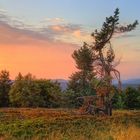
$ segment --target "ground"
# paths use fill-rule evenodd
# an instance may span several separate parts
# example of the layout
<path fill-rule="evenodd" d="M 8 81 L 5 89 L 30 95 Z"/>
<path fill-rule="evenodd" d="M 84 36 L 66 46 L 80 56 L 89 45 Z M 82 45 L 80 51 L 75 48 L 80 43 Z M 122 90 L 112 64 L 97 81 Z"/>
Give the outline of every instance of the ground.
<path fill-rule="evenodd" d="M 113 115 L 111 117 L 103 116 L 82 115 L 78 115 L 76 110 L 68 109 L 44 109 L 38 108 L 34 109 L 28 108 L 0 108 L 0 140 L 37 140 L 139 140 L 140 136 L 140 110 L 134 110 L 128 111 L 124 110 L 120 111 L 120 110 L 113 111 Z"/>

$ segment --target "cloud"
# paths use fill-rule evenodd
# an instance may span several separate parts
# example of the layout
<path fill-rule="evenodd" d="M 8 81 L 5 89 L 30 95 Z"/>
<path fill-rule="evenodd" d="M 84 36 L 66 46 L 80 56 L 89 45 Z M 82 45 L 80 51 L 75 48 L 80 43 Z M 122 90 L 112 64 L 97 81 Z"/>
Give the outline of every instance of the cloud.
<path fill-rule="evenodd" d="M 82 26 L 83 25 L 76 24 L 64 23 L 65 20 L 63 18 L 59 18 L 47 19 L 45 20 L 51 22 L 50 24 L 46 25 L 43 25 L 37 26 L 25 24 L 21 19 L 14 17 L 8 15 L 7 12 L 8 11 L 0 10 L 0 28 L 2 32 L 0 34 L 0 41 L 2 41 L 4 43 L 12 43 L 16 42 L 20 43 L 27 43 L 29 39 L 33 41 L 34 40 L 43 41 L 47 41 L 52 42 L 56 41 L 75 44 L 81 44 L 85 41 L 88 41 L 90 38 L 90 34 L 86 31 L 84 29 Z M 16 39 L 16 40 L 14 39 L 15 37 Z M 29 38 L 28 39 L 28 40 L 25 39 Z M 53 21 L 53 24 L 51 24 L 52 23 Z"/>
<path fill-rule="evenodd" d="M 45 40 L 49 41 L 49 38 L 47 38 L 41 34 L 35 31 L 34 31 L 27 29 L 21 29 L 13 27 L 11 25 L 4 23 L 6 22 L 0 21 L 0 31 L 1 29 L 0 36 L 0 43 L 3 44 L 23 44 L 27 43 L 26 44 L 33 41 L 37 42 L 38 41 L 47 41 Z"/>
<path fill-rule="evenodd" d="M 22 20 L 18 18 L 10 16 L 9 15 L 7 11 L 3 9 L 0 9 L 0 22 L 2 22 L 8 24 L 12 26 L 19 27 L 17 28 L 21 27 L 19 26 L 24 27 L 24 24 Z"/>
<path fill-rule="evenodd" d="M 41 31 L 45 36 L 45 34 L 48 35 L 52 36 L 55 40 L 57 40 L 70 43 L 80 44 L 84 42 L 85 40 L 85 42 L 90 40 L 90 34 L 86 31 L 83 29 L 82 25 L 74 24 L 59 24 L 55 25 L 50 25 L 46 27 L 41 29 Z"/>
<path fill-rule="evenodd" d="M 62 18 L 57 17 L 55 18 L 46 18 L 42 21 L 40 22 L 45 25 L 46 24 L 51 24 L 49 23 L 54 24 L 63 23 L 67 22 Z"/>
<path fill-rule="evenodd" d="M 49 25 L 46 27 L 40 28 L 40 31 L 45 35 L 49 34 L 49 35 L 54 37 L 57 36 L 67 34 L 71 34 L 76 31 L 81 30 L 83 29 L 79 26 L 81 25 L 69 24 L 59 24 L 57 25 Z"/>

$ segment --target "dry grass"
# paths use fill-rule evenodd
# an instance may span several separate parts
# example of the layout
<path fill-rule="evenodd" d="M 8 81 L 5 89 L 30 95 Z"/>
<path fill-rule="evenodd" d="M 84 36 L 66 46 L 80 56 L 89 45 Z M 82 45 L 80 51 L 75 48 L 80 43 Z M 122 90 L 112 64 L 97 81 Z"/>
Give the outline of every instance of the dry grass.
<path fill-rule="evenodd" d="M 75 114 L 76 110 L 62 109 L 42 109 L 38 108 L 34 109 L 30 108 L 0 108 L 0 140 L 37 140 L 139 140 L 140 138 L 140 111 L 124 111 L 126 110 L 120 111 L 114 111 L 113 116 L 109 117 L 105 116 L 106 117 L 100 117 L 88 115 L 81 115 Z"/>
<path fill-rule="evenodd" d="M 121 127 L 119 131 L 114 133 L 112 132 L 111 132 L 113 136 L 114 139 L 119 140 L 140 140 L 140 128 L 139 128 L 134 125 L 130 126 L 126 129 L 122 127 L 122 129 Z"/>

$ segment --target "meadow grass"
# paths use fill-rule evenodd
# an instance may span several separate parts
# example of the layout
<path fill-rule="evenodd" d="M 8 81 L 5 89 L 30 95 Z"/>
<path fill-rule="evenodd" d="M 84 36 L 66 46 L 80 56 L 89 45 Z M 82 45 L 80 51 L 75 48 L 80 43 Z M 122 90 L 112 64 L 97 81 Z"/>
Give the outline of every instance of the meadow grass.
<path fill-rule="evenodd" d="M 62 109 L 44 109 L 36 108 L 38 109 L 24 108 L 2 108 L 0 111 L 0 140 L 140 140 L 140 111 L 136 110 L 126 111 L 128 110 L 118 110 L 113 112 L 113 116 L 109 117 L 105 116 L 102 116 L 82 115 L 75 114 L 76 110 Z"/>

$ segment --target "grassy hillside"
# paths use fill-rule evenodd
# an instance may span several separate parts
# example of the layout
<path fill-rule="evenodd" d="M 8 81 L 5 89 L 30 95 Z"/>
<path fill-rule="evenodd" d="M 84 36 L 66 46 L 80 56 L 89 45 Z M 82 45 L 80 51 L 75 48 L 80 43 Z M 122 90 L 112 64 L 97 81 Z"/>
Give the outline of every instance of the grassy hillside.
<path fill-rule="evenodd" d="M 17 109 L 11 108 L 4 108 L 0 109 L 0 140 L 26 140 L 30 139 L 37 140 L 125 140 L 139 140 L 140 136 L 140 111 L 114 111 L 112 117 L 105 117 L 107 116 L 100 117 L 88 115 L 79 115 L 75 114 L 76 110 L 58 109 L 37 109 L 21 108 Z"/>

